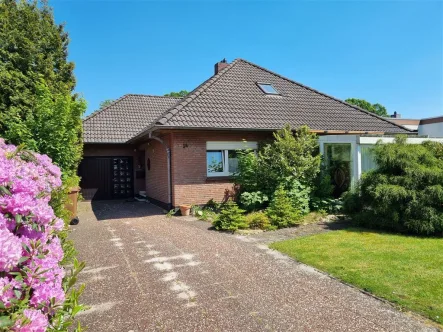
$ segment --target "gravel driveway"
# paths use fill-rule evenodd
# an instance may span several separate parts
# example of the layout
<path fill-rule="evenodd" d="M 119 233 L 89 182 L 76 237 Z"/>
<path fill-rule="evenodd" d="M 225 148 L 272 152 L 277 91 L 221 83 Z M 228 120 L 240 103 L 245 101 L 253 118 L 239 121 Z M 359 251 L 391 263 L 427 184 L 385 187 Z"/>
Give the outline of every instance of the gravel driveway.
<path fill-rule="evenodd" d="M 91 331 L 314 331 L 416 331 L 435 330 L 419 320 L 396 310 L 389 305 L 356 290 L 268 248 L 260 236 L 237 236 L 208 230 L 210 224 L 186 218 L 166 218 L 156 206 L 139 202 L 108 201 L 91 203 L 83 202 L 79 204 L 80 224 L 72 227 L 71 237 L 74 241 L 79 252 L 79 258 L 88 264 L 81 276 L 87 287 L 82 299 L 91 308 L 79 315 L 79 320 Z"/>

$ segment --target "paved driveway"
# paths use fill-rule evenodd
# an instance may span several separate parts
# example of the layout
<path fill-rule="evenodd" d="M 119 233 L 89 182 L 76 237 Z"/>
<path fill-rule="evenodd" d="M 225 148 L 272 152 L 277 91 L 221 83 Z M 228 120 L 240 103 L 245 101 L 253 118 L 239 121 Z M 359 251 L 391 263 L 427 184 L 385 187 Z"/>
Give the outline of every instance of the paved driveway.
<path fill-rule="evenodd" d="M 87 286 L 82 301 L 92 307 L 78 317 L 89 331 L 295 331 L 423 331 L 431 328 L 377 300 L 269 249 L 258 237 L 235 236 L 208 230 L 209 223 L 180 218 L 165 218 L 159 209 L 147 203 L 109 202 L 97 202 L 92 205 L 86 202 L 79 205 L 81 224 L 74 226 L 71 237 L 75 242 L 81 259 L 88 264 L 80 278 Z"/>

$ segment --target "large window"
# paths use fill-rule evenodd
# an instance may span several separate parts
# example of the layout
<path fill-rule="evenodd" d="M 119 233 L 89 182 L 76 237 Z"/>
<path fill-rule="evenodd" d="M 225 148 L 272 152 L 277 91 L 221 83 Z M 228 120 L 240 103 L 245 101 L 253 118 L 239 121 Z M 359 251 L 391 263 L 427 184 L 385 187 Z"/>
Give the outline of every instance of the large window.
<path fill-rule="evenodd" d="M 238 157 L 237 150 L 251 149 L 256 150 L 257 148 L 257 142 L 207 142 L 206 162 L 207 166 L 207 177 L 216 176 L 229 176 L 237 172 L 238 168 Z"/>
<path fill-rule="evenodd" d="M 325 160 L 331 175 L 332 180 L 334 187 L 334 195 L 338 197 L 344 192 L 348 190 L 350 186 L 351 182 L 352 163 L 351 144 L 332 143 L 324 144 L 325 150 Z"/>

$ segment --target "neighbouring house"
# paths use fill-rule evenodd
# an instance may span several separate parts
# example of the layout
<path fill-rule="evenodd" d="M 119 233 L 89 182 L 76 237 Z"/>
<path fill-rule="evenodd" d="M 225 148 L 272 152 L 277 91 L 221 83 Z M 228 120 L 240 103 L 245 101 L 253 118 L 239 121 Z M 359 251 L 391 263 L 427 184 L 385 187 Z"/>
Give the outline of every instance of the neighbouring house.
<path fill-rule="evenodd" d="M 389 119 L 393 122 L 406 128 L 417 132 L 419 136 L 424 136 L 432 138 L 433 137 L 443 137 L 443 116 L 427 118 L 419 119 L 411 119 L 401 118 L 401 115 L 395 112 Z"/>
<path fill-rule="evenodd" d="M 215 74 L 182 99 L 158 96 L 128 94 L 84 119 L 84 158 L 79 169 L 83 194 L 86 198 L 107 199 L 130 197 L 142 190 L 153 203 L 169 208 L 183 204 L 203 204 L 211 199 L 222 201 L 232 190 L 232 175 L 236 170 L 236 151 L 240 149 L 256 149 L 258 142 L 272 137 L 272 132 L 288 124 L 293 128 L 307 124 L 318 136 L 335 135 L 378 135 L 415 134 L 405 127 L 332 97 L 242 59 L 238 59 L 230 63 L 223 61 L 215 64 Z"/>

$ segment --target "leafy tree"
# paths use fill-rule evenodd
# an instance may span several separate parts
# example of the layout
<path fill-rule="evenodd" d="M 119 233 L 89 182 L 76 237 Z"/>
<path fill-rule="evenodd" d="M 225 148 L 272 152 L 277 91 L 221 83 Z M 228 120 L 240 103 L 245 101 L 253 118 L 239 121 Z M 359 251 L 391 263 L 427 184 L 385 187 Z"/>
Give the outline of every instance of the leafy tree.
<path fill-rule="evenodd" d="M 180 98 L 182 98 L 188 95 L 189 93 L 189 92 L 185 90 L 182 90 L 178 92 L 171 92 L 164 95 L 165 96 Z"/>
<path fill-rule="evenodd" d="M 113 103 L 116 100 L 111 99 L 107 99 L 103 101 L 102 101 L 99 106 L 100 108 L 101 109 L 106 107 Z"/>
<path fill-rule="evenodd" d="M 367 225 L 399 231 L 406 231 L 418 234 L 428 234 L 443 235 L 443 161 L 441 151 L 443 151 L 443 143 L 427 143 L 420 145 L 406 144 L 405 137 L 397 137 L 394 144 L 379 144 L 373 149 L 374 157 L 378 167 L 364 175 L 358 188 L 353 192 L 346 195 L 345 200 L 345 211 L 352 215 L 355 219 Z"/>
<path fill-rule="evenodd" d="M 71 93 L 75 86 L 75 79 L 73 74 L 74 64 L 67 60 L 69 38 L 63 26 L 55 23 L 52 10 L 45 0 L 39 1 L 35 0 L 31 1 L 0 0 L 0 126 L 0 136 L 7 130 L 6 121 L 11 118 L 24 119 L 32 112 L 36 102 L 37 89 L 41 78 L 46 82 L 48 88 L 51 93 Z"/>
<path fill-rule="evenodd" d="M 349 98 L 344 101 L 346 102 L 353 105 L 357 106 L 363 109 L 376 114 L 383 117 L 388 117 L 388 114 L 386 109 L 383 105 L 376 103 L 377 104 L 372 104 L 365 100 L 361 99 L 351 98 Z"/>
<path fill-rule="evenodd" d="M 86 108 L 86 104 L 84 100 L 71 98 L 70 94 L 52 94 L 49 88 L 42 79 L 36 86 L 35 104 L 32 112 L 27 113 L 23 118 L 17 117 L 7 119 L 6 124 L 5 138 L 12 142 L 17 142 L 34 151 L 50 156 L 55 164 L 61 168 L 65 176 L 74 176 L 81 158 L 83 146 L 82 141 L 82 125 L 81 118 Z"/>

